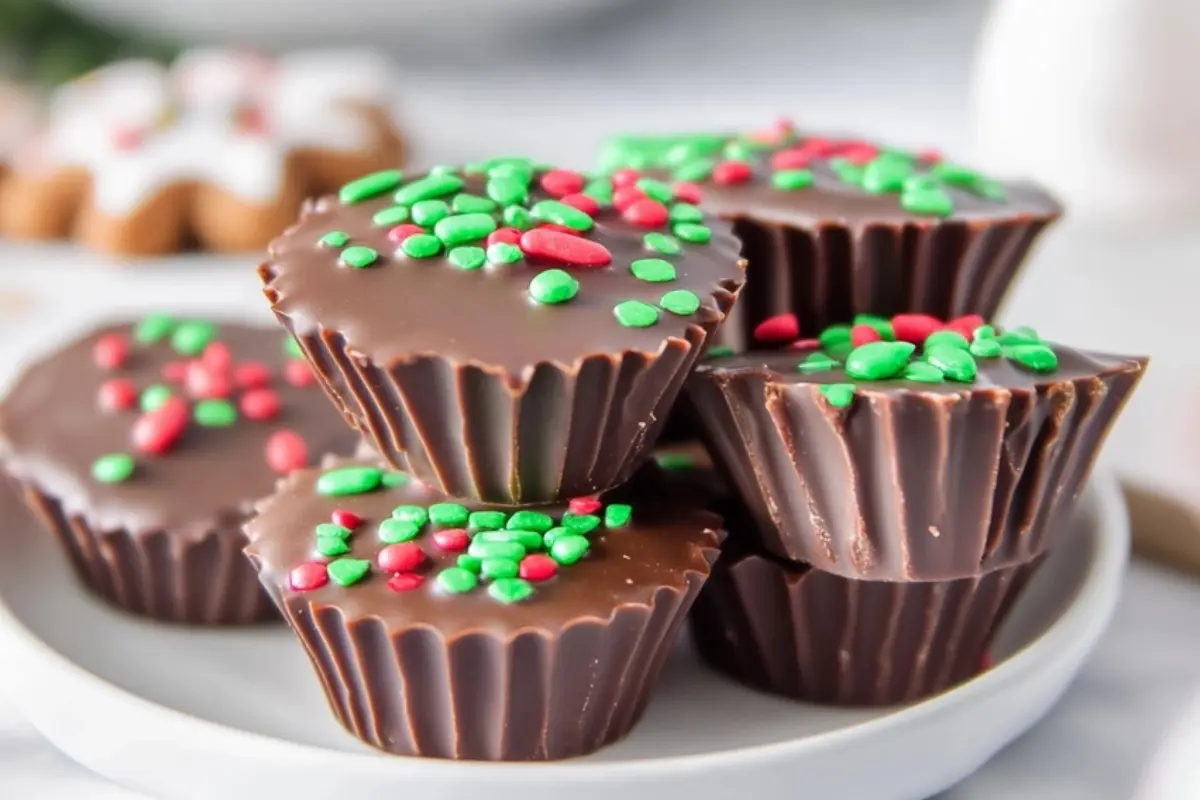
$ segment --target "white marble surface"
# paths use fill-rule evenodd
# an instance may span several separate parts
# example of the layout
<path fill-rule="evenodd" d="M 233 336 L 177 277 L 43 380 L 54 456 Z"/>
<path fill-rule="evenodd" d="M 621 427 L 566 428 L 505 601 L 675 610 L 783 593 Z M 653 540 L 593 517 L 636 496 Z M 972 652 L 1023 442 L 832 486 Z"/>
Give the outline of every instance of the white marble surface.
<path fill-rule="evenodd" d="M 659 129 L 756 124 L 787 112 L 812 125 L 880 132 L 902 143 L 935 144 L 957 154 L 968 150 L 965 111 L 972 46 L 984 8 L 980 0 L 849 1 L 836 3 L 837 13 L 819 3 L 685 1 L 641 3 L 636 17 L 594 18 L 586 27 L 534 46 L 520 45 L 515 62 L 478 71 L 483 59 L 459 51 L 450 67 L 412 58 L 401 86 L 404 109 L 423 161 L 448 161 L 494 151 L 527 152 L 579 164 L 604 133 L 621 128 Z M 1050 237 L 1016 291 L 1009 317 L 1034 323 L 1047 334 L 1103 347 L 1150 352 L 1156 359 L 1141 393 L 1113 440 L 1108 460 L 1148 481 L 1200 494 L 1200 469 L 1185 440 L 1200 433 L 1189 420 L 1200 377 L 1200 361 L 1178 336 L 1179 320 L 1192 319 L 1200 232 L 1092 230 L 1066 223 Z M 958 800 L 1034 797 L 1047 800 L 1125 800 L 1159 740 L 1200 684 L 1200 642 L 1193 634 L 1200 583 L 1135 564 L 1114 626 L 1078 683 L 1047 720 L 947 798 Z M 249 268 L 169 264 L 113 271 L 101 261 L 68 250 L 0 247 L 0 359 L 40 346 L 45 332 L 74 326 L 99 309 L 118 311 L 129 291 L 151 292 L 172 305 L 203 307 L 204 297 L 230 296 L 238 307 L 256 308 L 258 301 Z M 46 745 L 0 701 L 0 797 L 27 800 L 123 800 L 132 796 L 90 778 Z M 5 684 L 0 663 L 0 692 L 21 690 Z M 20 294 L 37 303 L 23 309 Z"/>

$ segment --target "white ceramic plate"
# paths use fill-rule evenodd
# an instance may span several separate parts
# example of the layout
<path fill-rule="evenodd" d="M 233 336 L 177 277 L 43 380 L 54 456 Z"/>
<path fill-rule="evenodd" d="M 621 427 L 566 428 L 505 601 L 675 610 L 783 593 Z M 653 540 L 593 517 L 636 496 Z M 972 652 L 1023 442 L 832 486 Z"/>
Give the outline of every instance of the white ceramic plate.
<path fill-rule="evenodd" d="M 683 796 L 700 800 L 750 797 L 760 800 L 837 797 L 888 800 L 927 797 L 960 781 L 1035 722 L 1054 704 L 1076 673 L 1112 616 L 1127 557 L 1129 536 L 1123 502 L 1113 479 L 1101 476 L 1090 486 L 1076 523 L 1014 611 L 997 645 L 998 665 L 988 673 L 940 697 L 907 708 L 890 710 L 830 710 L 782 701 L 741 688 L 706 671 L 682 643 L 643 722 L 627 740 L 586 759 L 554 764 L 500 765 L 397 758 L 376 754 L 342 731 L 330 715 L 300 648 L 286 630 L 188 631 L 137 621 L 93 602 L 72 579 L 57 549 L 20 514 L 8 513 L 0 535 L 0 652 L 14 703 L 49 740 L 78 762 L 125 786 L 164 800 L 309 799 L 417 796 L 431 800 L 480 796 L 529 800 L 644 800 Z"/>

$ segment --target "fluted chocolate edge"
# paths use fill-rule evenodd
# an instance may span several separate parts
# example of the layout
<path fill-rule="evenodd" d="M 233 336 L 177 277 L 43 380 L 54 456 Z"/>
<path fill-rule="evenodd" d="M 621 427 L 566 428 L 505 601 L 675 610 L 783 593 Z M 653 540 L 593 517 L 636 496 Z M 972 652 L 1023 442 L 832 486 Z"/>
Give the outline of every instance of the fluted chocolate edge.
<path fill-rule="evenodd" d="M 711 454 L 751 514 L 754 544 L 778 556 L 842 576 L 867 580 L 944 580 L 967 577 L 1028 561 L 1045 551 L 1069 520 L 1109 430 L 1142 376 L 1146 359 L 1129 359 L 1086 378 L 1054 380 L 1026 389 L 974 389 L 955 394 L 908 392 L 863 392 L 847 410 L 832 407 L 814 383 L 778 384 L 759 371 L 719 370 L 693 375 L 685 390 Z"/>
<path fill-rule="evenodd" d="M 259 584 L 254 569 L 242 552 L 246 542 L 238 521 L 222 522 L 202 535 L 183 537 L 161 530 L 138 534 L 124 529 L 96 530 L 83 515 L 67 513 L 60 501 L 30 483 L 13 480 L 18 494 L 40 523 L 59 540 L 80 580 L 94 593 L 118 609 L 162 621 L 205 626 L 244 625 L 279 619 L 276 608 Z"/>
<path fill-rule="evenodd" d="M 691 625 L 697 648 L 706 662 L 734 679 L 764 691 L 810 702 L 843 706 L 877 706 L 912 702 L 943 692 L 979 673 L 994 635 L 1041 560 L 994 571 L 978 577 L 938 582 L 895 582 L 857 581 L 755 555 L 719 561 L 694 607 Z"/>

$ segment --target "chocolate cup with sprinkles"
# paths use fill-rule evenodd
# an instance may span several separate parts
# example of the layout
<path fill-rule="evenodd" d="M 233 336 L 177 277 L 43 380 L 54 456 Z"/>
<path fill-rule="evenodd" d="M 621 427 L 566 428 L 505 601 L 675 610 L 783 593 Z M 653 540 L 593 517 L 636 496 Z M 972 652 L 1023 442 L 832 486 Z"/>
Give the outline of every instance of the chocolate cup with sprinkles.
<path fill-rule="evenodd" d="M 0 407 L 0 456 L 24 500 L 47 530 L 59 539 L 80 579 L 95 593 L 119 609 L 165 621 L 205 625 L 237 625 L 278 618 L 242 551 L 246 542 L 241 528 L 255 500 L 270 491 L 279 475 L 318 460 L 323 453 L 352 453 L 356 440 L 322 394 L 306 363 L 295 356 L 294 345 L 277 329 L 158 315 L 137 322 L 106 325 L 69 343 L 25 369 Z"/>
<path fill-rule="evenodd" d="M 918 582 L 857 581 L 760 554 L 728 552 L 721 557 L 696 603 L 690 620 L 694 640 L 703 660 L 721 672 L 762 691 L 810 702 L 842 706 L 880 706 L 914 702 L 942 692 L 981 673 L 992 638 L 1042 560 L 948 581 Z"/>
<path fill-rule="evenodd" d="M 647 197 L 617 213 L 611 202 L 620 190 L 607 180 L 586 183 L 579 173 L 541 168 L 523 159 L 501 159 L 409 178 L 392 171 L 369 176 L 307 206 L 299 222 L 271 245 L 269 261 L 259 269 L 266 296 L 280 322 L 296 336 L 330 398 L 384 460 L 453 496 L 509 505 L 545 502 L 604 491 L 629 479 L 654 443 L 686 377 L 730 310 L 742 283 L 744 265 L 728 223 L 708 219 L 664 184 L 649 185 Z"/>
<path fill-rule="evenodd" d="M 765 131 L 742 135 L 614 139 L 601 151 L 602 166 L 624 180 L 639 180 L 635 171 L 687 184 L 704 210 L 732 222 L 748 262 L 747 288 L 716 342 L 737 352 L 772 344 L 782 330 L 795 329 L 805 337 L 860 314 L 927 313 L 945 319 L 973 313 L 993 317 L 1027 254 L 1044 229 L 1061 215 L 1059 203 L 1042 189 L 1029 183 L 1003 183 L 930 152 L 910 152 L 860 140 L 800 134 L 785 122 Z"/>
<path fill-rule="evenodd" d="M 656 482 L 643 491 L 638 478 L 601 498 L 577 498 L 564 504 L 514 509 L 451 500 L 425 484 L 383 470 L 373 461 L 331 460 L 320 470 L 298 471 L 283 480 L 247 526 L 248 553 L 264 585 L 303 644 L 335 715 L 347 730 L 370 745 L 393 754 L 467 760 L 526 761 L 561 759 L 588 754 L 625 736 L 641 716 L 676 637 L 718 554 L 723 525 L 717 515 L 664 496 Z"/>
<path fill-rule="evenodd" d="M 746 529 L 751 545 L 836 575 L 865 580 L 920 581 L 965 578 L 1024 563 L 1044 552 L 1068 521 L 1108 431 L 1141 378 L 1147 359 L 1083 352 L 1045 342 L 1029 328 L 1000 331 L 984 324 L 966 337 L 955 331 L 914 327 L 914 315 L 900 315 L 871 329 L 832 327 L 817 341 L 801 341 L 788 350 L 750 353 L 708 360 L 690 377 L 685 390 L 712 456 L 748 510 L 754 524 Z"/>

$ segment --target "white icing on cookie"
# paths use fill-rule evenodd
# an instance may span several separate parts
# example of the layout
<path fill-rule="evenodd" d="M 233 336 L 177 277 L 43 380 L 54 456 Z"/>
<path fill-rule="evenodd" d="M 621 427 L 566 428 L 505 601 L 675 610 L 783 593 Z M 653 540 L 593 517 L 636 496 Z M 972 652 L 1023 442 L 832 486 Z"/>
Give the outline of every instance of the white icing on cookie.
<path fill-rule="evenodd" d="M 22 88 L 12 84 L 0 83 L 0 166 L 7 166 L 22 147 L 30 140 L 36 130 L 37 120 L 37 110 L 32 96 Z"/>

